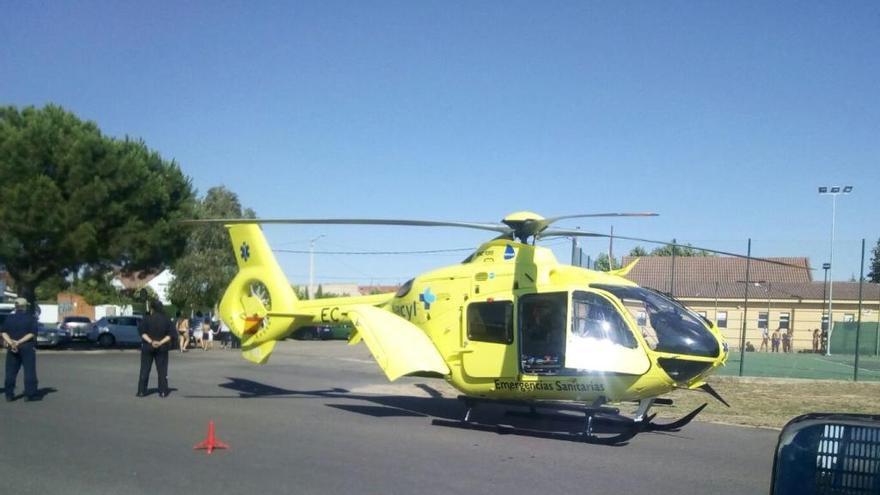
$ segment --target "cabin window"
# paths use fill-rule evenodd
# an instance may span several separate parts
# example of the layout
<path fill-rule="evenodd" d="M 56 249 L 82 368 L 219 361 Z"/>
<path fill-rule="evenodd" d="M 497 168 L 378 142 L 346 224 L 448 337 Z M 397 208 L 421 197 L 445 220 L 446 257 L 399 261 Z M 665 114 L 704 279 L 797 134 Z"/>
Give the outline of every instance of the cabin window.
<path fill-rule="evenodd" d="M 471 303 L 467 310 L 468 338 L 473 341 L 510 344 L 513 340 L 513 303 L 509 301 Z"/>
<path fill-rule="evenodd" d="M 415 279 L 410 279 L 404 283 L 401 287 L 399 287 L 395 295 L 396 298 L 400 298 L 404 297 L 409 293 L 412 288 Z"/>

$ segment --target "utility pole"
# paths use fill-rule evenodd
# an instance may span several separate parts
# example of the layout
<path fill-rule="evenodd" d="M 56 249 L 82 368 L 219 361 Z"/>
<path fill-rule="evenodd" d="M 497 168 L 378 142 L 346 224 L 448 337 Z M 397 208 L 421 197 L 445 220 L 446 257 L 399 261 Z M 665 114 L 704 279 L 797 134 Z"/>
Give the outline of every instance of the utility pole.
<path fill-rule="evenodd" d="M 612 224 L 610 231 L 609 244 L 608 258 L 609 256 L 609 270 L 615 269 L 614 263 L 613 250 L 614 228 Z"/>
<path fill-rule="evenodd" d="M 314 299 L 314 246 L 316 241 L 325 236 L 325 234 L 322 234 L 310 240 L 309 251 L 309 281 L 307 289 L 307 296 L 309 300 Z"/>

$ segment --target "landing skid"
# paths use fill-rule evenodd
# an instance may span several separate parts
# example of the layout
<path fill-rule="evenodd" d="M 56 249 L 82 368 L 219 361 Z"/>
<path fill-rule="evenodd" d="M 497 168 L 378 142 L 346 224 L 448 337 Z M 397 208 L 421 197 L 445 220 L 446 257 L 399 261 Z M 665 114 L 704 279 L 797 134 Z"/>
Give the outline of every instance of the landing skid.
<path fill-rule="evenodd" d="M 602 445 L 620 445 L 630 440 L 639 433 L 647 431 L 676 431 L 692 421 L 707 405 L 704 404 L 680 419 L 670 423 L 657 423 L 653 421 L 656 415 L 646 415 L 654 400 L 648 399 L 641 402 L 635 418 L 622 415 L 618 409 L 597 404 L 585 405 L 560 402 L 540 402 L 530 401 L 496 400 L 459 396 L 466 408 L 465 414 L 461 420 L 433 419 L 432 425 L 484 431 L 493 431 L 499 434 L 512 434 L 569 440 Z M 481 422 L 473 419 L 473 411 L 476 405 L 484 403 L 529 408 L 529 412 L 517 411 L 507 411 L 505 415 L 539 419 L 547 419 L 559 421 L 580 422 L 583 426 L 580 431 L 555 431 L 502 424 Z M 567 414 L 561 414 L 557 411 L 572 411 L 582 413 L 583 417 Z M 538 411 L 541 409 L 555 411 L 550 413 Z M 668 399 L 664 399 L 662 403 L 667 403 Z"/>

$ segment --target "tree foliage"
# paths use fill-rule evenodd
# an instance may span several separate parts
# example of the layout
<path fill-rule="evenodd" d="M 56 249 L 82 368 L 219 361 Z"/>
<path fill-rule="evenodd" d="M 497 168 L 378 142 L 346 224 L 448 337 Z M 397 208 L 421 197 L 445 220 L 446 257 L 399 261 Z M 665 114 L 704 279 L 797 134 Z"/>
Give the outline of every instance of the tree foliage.
<path fill-rule="evenodd" d="M 601 271 L 609 271 L 614 269 L 619 268 L 619 264 L 615 258 L 609 258 L 608 253 L 600 253 L 595 261 L 594 266 L 594 270 Z"/>
<path fill-rule="evenodd" d="M 175 163 L 167 161 L 139 140 L 111 138 L 102 134 L 96 124 L 83 121 L 58 106 L 49 105 L 42 108 L 0 107 L 0 252 L 0 260 L 15 281 L 17 291 L 33 303 L 38 285 L 52 280 L 66 282 L 86 273 L 103 274 L 115 269 L 129 274 L 136 271 L 155 271 L 173 260 L 182 252 L 186 236 L 177 221 L 191 216 L 193 194 L 190 182 Z"/>
<path fill-rule="evenodd" d="M 880 239 L 878 239 L 877 243 L 872 252 L 872 256 L 870 264 L 870 270 L 868 274 L 868 281 L 876 283 L 880 283 Z"/>
<path fill-rule="evenodd" d="M 171 302 L 180 308 L 201 309 L 209 310 L 218 303 L 225 289 L 237 272 L 237 264 L 226 229 L 221 224 L 198 225 L 191 229 L 184 253 L 171 267 L 175 277 L 168 289 Z M 236 194 L 224 187 L 220 186 L 209 189 L 203 198 L 197 202 L 195 209 L 195 218 L 256 218 L 255 212 L 250 209 L 243 209 Z"/>
<path fill-rule="evenodd" d="M 676 245 L 674 246 L 670 245 L 666 245 L 653 249 L 650 253 L 651 256 L 673 256 L 673 249 L 676 257 L 680 257 L 714 256 L 712 253 L 704 250 L 695 248 L 690 245 Z"/>
<path fill-rule="evenodd" d="M 641 246 L 636 246 L 629 252 L 629 256 L 636 257 L 641 257 L 648 256 L 648 253 L 646 249 Z"/>

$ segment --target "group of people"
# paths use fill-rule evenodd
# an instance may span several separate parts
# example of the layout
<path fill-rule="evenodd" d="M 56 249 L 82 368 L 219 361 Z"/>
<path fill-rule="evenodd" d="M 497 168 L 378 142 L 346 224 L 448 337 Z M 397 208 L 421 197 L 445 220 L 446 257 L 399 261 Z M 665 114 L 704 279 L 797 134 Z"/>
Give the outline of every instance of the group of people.
<path fill-rule="evenodd" d="M 780 345 L 782 353 L 792 353 L 794 345 L 794 330 L 780 326 L 770 334 L 767 327 L 762 328 L 762 341 L 758 351 L 780 353 Z M 824 333 L 817 328 L 812 331 L 812 352 L 819 353 L 824 351 L 824 341 L 825 337 Z"/>
<path fill-rule="evenodd" d="M 206 351 L 213 348 L 214 340 L 219 340 L 221 349 L 233 348 L 235 342 L 229 327 L 222 321 L 212 321 L 211 317 L 206 317 L 199 313 L 191 319 L 178 312 L 176 318 L 177 345 L 179 352 L 187 352 L 191 345 Z"/>
<path fill-rule="evenodd" d="M 230 330 L 221 320 L 213 325 L 211 319 L 200 314 L 193 323 L 178 312 L 176 324 L 165 313 L 160 301 L 149 301 L 147 314 L 139 324 L 138 329 L 141 339 L 140 366 L 136 397 L 146 396 L 149 375 L 154 363 L 157 371 L 160 397 L 167 397 L 170 392 L 167 379 L 169 350 L 176 346 L 180 352 L 186 352 L 191 342 L 205 350 L 212 348 L 215 334 L 219 336 L 222 348 L 231 348 L 236 344 Z M 28 303 L 23 297 L 15 300 L 15 311 L 6 318 L 0 329 L 2 344 L 7 350 L 6 354 L 4 390 L 6 401 L 15 401 L 15 386 L 19 371 L 24 367 L 24 393 L 25 401 L 39 400 L 35 349 L 38 326 L 38 320 L 34 313 L 27 311 Z"/>

